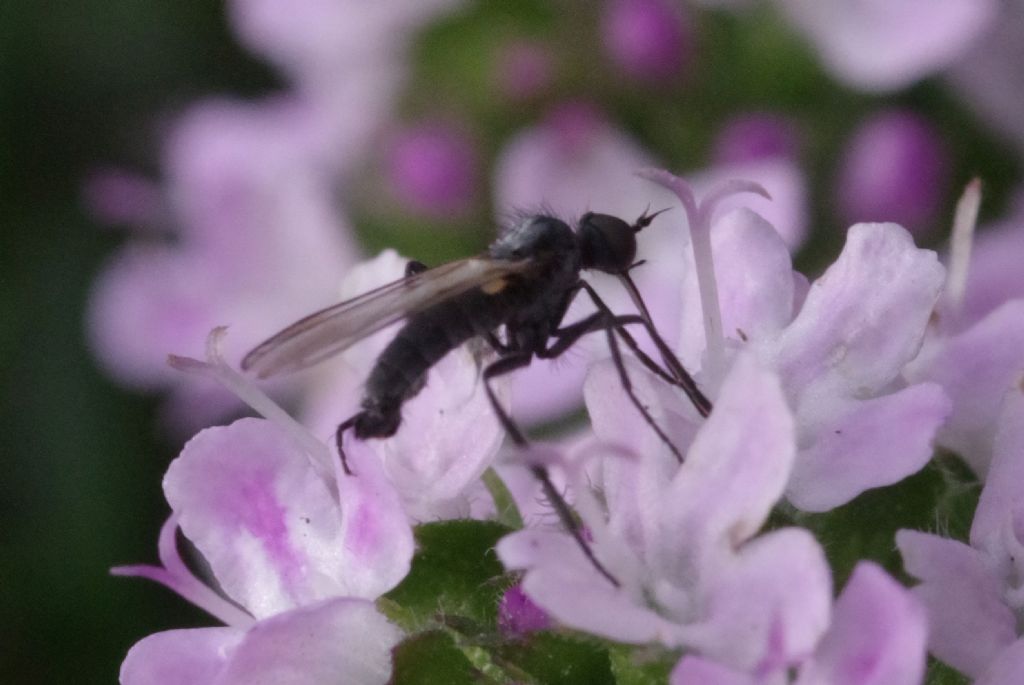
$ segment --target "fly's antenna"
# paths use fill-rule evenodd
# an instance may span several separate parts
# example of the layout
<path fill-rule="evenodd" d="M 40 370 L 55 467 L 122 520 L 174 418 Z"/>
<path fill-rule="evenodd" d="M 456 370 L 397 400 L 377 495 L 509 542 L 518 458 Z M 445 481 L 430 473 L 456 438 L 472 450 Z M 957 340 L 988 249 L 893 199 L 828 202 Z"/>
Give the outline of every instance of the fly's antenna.
<path fill-rule="evenodd" d="M 638 232 L 650 225 L 657 216 L 658 216 L 672 208 L 670 206 L 649 214 L 650 208 L 649 204 L 648 206 L 641 215 L 631 227 L 634 232 Z"/>

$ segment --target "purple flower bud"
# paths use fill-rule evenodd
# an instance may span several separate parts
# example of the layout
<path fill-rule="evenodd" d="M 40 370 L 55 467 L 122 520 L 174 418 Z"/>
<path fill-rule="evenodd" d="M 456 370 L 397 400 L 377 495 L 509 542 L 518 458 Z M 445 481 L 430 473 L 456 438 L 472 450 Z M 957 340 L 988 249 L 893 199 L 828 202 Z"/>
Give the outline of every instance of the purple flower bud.
<path fill-rule="evenodd" d="M 532 601 L 522 590 L 521 585 L 517 584 L 509 588 L 505 593 L 499 603 L 499 625 L 502 633 L 508 636 L 522 636 L 532 632 L 545 630 L 551 627 L 551 621 L 549 615 Z"/>
<path fill-rule="evenodd" d="M 141 176 L 118 168 L 102 168 L 94 171 L 85 179 L 82 189 L 82 200 L 85 207 L 94 218 L 105 223 L 114 225 L 131 224 L 144 224 L 153 221 L 161 210 L 160 192 L 155 184 Z"/>
<path fill-rule="evenodd" d="M 739 164 L 778 157 L 793 158 L 797 155 L 799 145 L 798 134 L 794 122 L 782 115 L 769 112 L 750 112 L 735 116 L 724 125 L 719 132 L 714 145 L 713 159 L 715 164 Z"/>
<path fill-rule="evenodd" d="M 692 52 L 693 37 L 679 9 L 662 0 L 612 0 L 605 7 L 602 19 L 602 31 L 606 52 L 614 62 L 626 75 L 647 81 L 654 82 L 679 75 L 685 66 Z"/>
<path fill-rule="evenodd" d="M 436 217 L 456 215 L 466 211 L 472 202 L 477 182 L 477 166 L 476 153 L 468 136 L 462 131 L 448 123 L 435 122 L 416 125 L 398 133 L 391 142 L 387 157 L 387 172 L 395 197 L 410 211 Z"/>
<path fill-rule="evenodd" d="M 920 230 L 937 211 L 947 187 L 950 168 L 949 152 L 938 132 L 920 116 L 906 110 L 888 110 L 873 116 L 856 131 L 849 143 L 840 166 L 837 194 L 842 220 L 852 223 L 870 221 L 890 221 L 899 223 L 911 230 Z"/>
<path fill-rule="evenodd" d="M 540 44 L 524 41 L 514 41 L 504 46 L 498 58 L 494 80 L 498 85 L 501 92 L 508 98 L 514 100 L 526 100 L 536 97 L 550 85 L 552 78 L 552 59 L 548 50 Z"/>

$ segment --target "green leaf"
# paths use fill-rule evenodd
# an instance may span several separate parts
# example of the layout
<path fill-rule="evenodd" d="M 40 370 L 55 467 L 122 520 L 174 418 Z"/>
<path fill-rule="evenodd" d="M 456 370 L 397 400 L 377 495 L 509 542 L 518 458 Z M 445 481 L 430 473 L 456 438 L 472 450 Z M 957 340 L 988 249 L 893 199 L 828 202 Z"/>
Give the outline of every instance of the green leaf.
<path fill-rule="evenodd" d="M 793 511 L 778 514 L 771 521 L 770 527 L 795 523 L 809 527 L 822 543 L 834 572 L 837 587 L 841 587 L 857 562 L 862 559 L 871 559 L 881 564 L 894 574 L 902 575 L 902 560 L 895 546 L 895 532 L 902 528 L 922 530 L 965 541 L 980 491 L 980 485 L 963 463 L 951 455 L 940 455 L 919 472 L 892 486 L 867 491 L 848 504 L 823 514 L 809 514 Z"/>
<path fill-rule="evenodd" d="M 613 645 L 609 650 L 612 668 L 617 685 L 648 685 L 652 683 L 667 683 L 671 671 L 680 658 L 679 652 L 656 647 L 637 647 L 626 645 Z"/>
<path fill-rule="evenodd" d="M 418 548 L 410 572 L 400 585 L 386 595 L 380 605 L 385 614 L 409 631 L 436 626 L 439 614 L 468 619 L 491 629 L 496 626 L 498 601 L 508 583 L 503 580 L 504 570 L 494 552 L 494 545 L 511 530 L 499 523 L 473 520 L 456 520 L 419 525 L 415 532 Z"/>
<path fill-rule="evenodd" d="M 507 664 L 506 670 L 514 670 L 510 666 L 531 676 L 536 683 L 546 685 L 615 685 L 616 681 L 608 650 L 598 642 L 552 632 L 538 632 L 522 640 L 504 642 L 489 649 L 497 664 Z"/>
<path fill-rule="evenodd" d="M 452 637 L 443 631 L 436 630 L 419 634 L 406 639 L 393 650 L 393 671 L 389 685 L 477 685 L 482 682 L 486 682 L 455 643 Z"/>

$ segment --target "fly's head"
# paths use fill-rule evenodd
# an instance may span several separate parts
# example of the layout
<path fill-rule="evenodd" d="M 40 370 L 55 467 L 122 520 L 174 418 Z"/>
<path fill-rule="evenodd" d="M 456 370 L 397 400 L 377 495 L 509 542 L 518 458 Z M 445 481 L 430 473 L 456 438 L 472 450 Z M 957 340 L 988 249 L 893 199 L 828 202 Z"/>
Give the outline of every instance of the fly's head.
<path fill-rule="evenodd" d="M 594 269 L 608 273 L 615 274 L 626 272 L 634 263 L 637 251 L 636 234 L 650 223 L 661 211 L 649 215 L 645 212 L 634 224 L 630 225 L 620 218 L 606 214 L 588 212 L 580 218 L 578 226 L 578 238 L 580 246 L 582 268 L 587 269 Z"/>

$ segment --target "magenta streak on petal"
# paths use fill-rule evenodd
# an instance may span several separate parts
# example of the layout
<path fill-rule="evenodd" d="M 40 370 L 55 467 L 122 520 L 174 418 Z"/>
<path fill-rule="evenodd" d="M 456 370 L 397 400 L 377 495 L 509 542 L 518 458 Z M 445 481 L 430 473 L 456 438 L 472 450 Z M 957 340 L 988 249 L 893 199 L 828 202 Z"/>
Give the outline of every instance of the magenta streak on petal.
<path fill-rule="evenodd" d="M 351 513 L 351 519 L 346 532 L 346 548 L 359 557 L 365 556 L 379 546 L 378 517 L 372 504 L 362 503 Z"/>
<path fill-rule="evenodd" d="M 304 575 L 304 565 L 300 555 L 291 547 L 286 520 L 287 510 L 279 504 L 275 496 L 273 474 L 261 473 L 253 474 L 248 481 L 241 484 L 239 488 L 239 499 L 235 501 L 226 501 L 227 505 L 238 514 L 238 523 L 252 534 L 259 541 L 287 587 L 292 588 L 298 585 Z"/>

